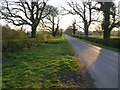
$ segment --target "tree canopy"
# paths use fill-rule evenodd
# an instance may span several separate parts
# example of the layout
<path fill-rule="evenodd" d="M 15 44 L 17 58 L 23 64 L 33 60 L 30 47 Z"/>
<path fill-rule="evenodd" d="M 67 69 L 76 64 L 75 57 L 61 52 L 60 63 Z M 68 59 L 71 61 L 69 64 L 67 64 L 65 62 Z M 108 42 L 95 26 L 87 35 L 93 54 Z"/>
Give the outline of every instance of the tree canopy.
<path fill-rule="evenodd" d="M 31 27 L 32 31 L 31 32 L 31 36 L 32 38 L 36 37 L 36 29 L 41 20 L 47 16 L 50 12 L 51 11 L 44 10 L 47 8 L 45 8 L 47 5 L 48 0 L 24 0 L 25 1 L 20 0 L 16 1 L 7 0 L 3 0 L 1 1 L 0 1 L 2 5 L 1 10 L 0 8 L 0 12 L 2 16 L 1 15 L 2 19 L 8 20 L 7 21 L 10 23 L 12 23 L 17 26 L 26 25 L 32 26 Z"/>

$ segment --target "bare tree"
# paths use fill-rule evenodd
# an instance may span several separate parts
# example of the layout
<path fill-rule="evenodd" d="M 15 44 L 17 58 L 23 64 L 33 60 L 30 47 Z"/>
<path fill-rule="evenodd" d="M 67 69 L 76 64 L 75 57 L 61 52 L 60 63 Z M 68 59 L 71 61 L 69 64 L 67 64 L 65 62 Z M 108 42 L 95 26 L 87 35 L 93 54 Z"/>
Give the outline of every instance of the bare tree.
<path fill-rule="evenodd" d="M 72 24 L 73 35 L 75 35 L 77 30 L 76 25 L 76 20 L 74 20 Z"/>
<path fill-rule="evenodd" d="M 84 27 L 82 27 L 78 26 L 83 29 L 84 29 L 85 34 L 86 38 L 88 36 L 89 28 L 89 27 L 93 21 L 97 21 L 98 20 L 94 18 L 96 17 L 92 18 L 92 14 L 96 11 L 95 10 L 94 11 L 92 7 L 94 6 L 90 0 L 85 0 L 87 1 L 83 1 L 82 3 L 76 1 L 72 1 L 67 3 L 68 5 L 71 9 L 72 10 L 67 10 L 66 8 L 62 8 L 66 11 L 68 11 L 68 13 L 75 15 L 75 14 L 79 15 L 82 20 L 83 24 L 84 22 Z"/>
<path fill-rule="evenodd" d="M 59 29 L 59 25 L 60 19 L 59 12 L 58 8 L 57 8 L 53 6 L 49 5 L 47 8 L 51 11 L 50 14 L 45 18 L 47 19 L 46 22 L 46 26 L 51 33 L 52 31 L 52 35 L 55 36 L 56 36 Z"/>
<path fill-rule="evenodd" d="M 36 37 L 36 29 L 41 20 L 46 17 L 49 13 L 49 11 L 45 10 L 46 5 L 48 0 L 18 0 L 18 2 L 9 0 L 2 0 L 1 2 L 0 0 L 0 4 L 3 5 L 0 10 L 0 12 L 2 15 L 2 19 L 4 19 L 8 21 L 10 23 L 12 23 L 17 26 L 25 25 L 29 25 L 30 26 L 32 31 L 31 32 L 31 37 L 34 38 Z M 48 13 L 43 13 L 46 12 Z"/>
<path fill-rule="evenodd" d="M 100 24 L 95 28 L 96 32 L 98 32 L 101 36 L 103 32 L 102 28 L 102 25 Z"/>

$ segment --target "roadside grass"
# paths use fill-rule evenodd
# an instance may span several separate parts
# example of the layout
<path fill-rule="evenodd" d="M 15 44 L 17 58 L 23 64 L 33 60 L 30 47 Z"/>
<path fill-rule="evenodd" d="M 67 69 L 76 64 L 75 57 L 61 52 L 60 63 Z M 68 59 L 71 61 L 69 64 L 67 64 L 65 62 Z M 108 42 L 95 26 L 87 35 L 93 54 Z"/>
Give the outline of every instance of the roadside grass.
<path fill-rule="evenodd" d="M 81 39 L 79 39 L 87 43 L 98 46 L 102 48 L 103 48 L 117 52 L 119 52 L 120 51 L 119 48 L 115 48 L 104 45 L 92 42 L 87 40 Z"/>
<path fill-rule="evenodd" d="M 88 37 L 92 37 L 101 38 L 102 40 L 103 36 L 97 35 L 91 35 Z M 120 36 L 110 36 L 110 38 L 120 38 Z"/>
<path fill-rule="evenodd" d="M 94 88 L 94 81 L 93 81 L 83 65 L 77 62 L 79 61 L 77 57 L 73 56 L 72 50 L 70 45 L 69 45 L 67 41 L 64 37 L 60 38 L 56 38 L 50 41 L 46 44 L 41 45 L 35 48 L 32 48 L 17 52 L 13 53 L 7 53 L 3 55 L 6 57 L 3 62 L 2 71 L 2 81 L 3 79 L 2 86 L 4 88 L 47 88 L 90 88 Z"/>
<path fill-rule="evenodd" d="M 73 36 L 71 37 L 77 38 L 87 43 L 98 46 L 102 48 L 103 48 L 117 52 L 119 52 L 120 50 L 120 48 L 116 48 L 105 45 L 98 43 L 93 42 L 88 40 L 83 39 L 85 38 L 81 38 Z M 96 36 L 92 35 L 88 37 L 94 37 L 100 39 L 104 38 L 101 36 Z M 120 37 L 116 36 L 111 36 L 111 39 L 118 38 L 120 38 Z M 110 44 L 115 44 L 113 43 L 112 43 Z M 119 42 L 118 41 L 118 43 L 119 43 Z"/>

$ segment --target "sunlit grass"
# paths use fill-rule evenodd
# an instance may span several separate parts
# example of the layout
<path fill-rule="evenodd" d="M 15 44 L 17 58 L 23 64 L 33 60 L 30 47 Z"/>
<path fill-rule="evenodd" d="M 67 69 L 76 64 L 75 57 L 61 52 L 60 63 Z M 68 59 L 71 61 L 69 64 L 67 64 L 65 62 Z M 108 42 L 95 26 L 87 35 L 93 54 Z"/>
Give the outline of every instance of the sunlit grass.
<path fill-rule="evenodd" d="M 79 72 L 79 66 L 76 61 L 76 58 L 72 55 L 72 51 L 71 47 L 67 42 L 64 37 L 60 38 L 58 38 L 58 37 L 53 40 L 49 41 L 49 43 L 48 44 L 40 45 L 40 46 L 36 48 L 32 48 L 22 51 L 14 53 L 9 53 L 4 55 L 7 57 L 3 65 L 3 85 L 2 83 L 3 88 L 42 88 L 63 87 L 62 88 L 66 86 L 62 81 L 61 83 L 61 75 L 71 75 L 71 74 Z M 73 87 L 79 87 L 79 85 L 75 84 L 77 85 L 73 85 Z M 71 87 L 72 87 L 72 85 L 68 85 Z"/>
<path fill-rule="evenodd" d="M 103 36 L 101 35 L 91 35 L 88 37 L 93 37 L 103 39 Z M 120 36 L 110 36 L 110 38 L 120 38 Z"/>
<path fill-rule="evenodd" d="M 92 44 L 98 46 L 102 48 L 108 49 L 113 51 L 118 52 L 120 51 L 119 46 L 120 42 L 119 44 L 119 39 L 120 37 L 118 36 L 111 36 L 108 42 L 104 43 L 103 36 L 99 36 L 91 35 L 86 38 L 83 36 L 72 36 L 80 39 L 81 39 L 81 40 L 86 42 L 90 44 Z"/>
<path fill-rule="evenodd" d="M 119 52 L 120 51 L 119 48 L 115 48 L 104 45 L 96 43 L 86 40 L 80 39 L 83 41 L 90 44 L 95 45 L 99 47 L 103 48 L 117 52 Z"/>

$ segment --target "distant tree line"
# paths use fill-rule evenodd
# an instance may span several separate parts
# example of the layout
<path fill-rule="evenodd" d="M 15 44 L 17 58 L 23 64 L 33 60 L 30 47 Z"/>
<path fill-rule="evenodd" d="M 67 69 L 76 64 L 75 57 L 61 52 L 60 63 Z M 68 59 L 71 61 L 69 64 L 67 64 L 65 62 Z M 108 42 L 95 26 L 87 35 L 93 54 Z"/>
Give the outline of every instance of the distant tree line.
<path fill-rule="evenodd" d="M 115 4 L 114 2 L 97 2 L 89 0 L 86 0 L 82 1 L 71 1 L 66 4 L 72 9 L 67 9 L 63 7 L 62 7 L 66 12 L 70 14 L 77 15 L 79 16 L 81 21 L 84 25 L 84 27 L 78 26 L 85 31 L 84 32 L 85 37 L 88 37 L 89 33 L 90 25 L 94 23 L 95 22 L 101 22 L 101 25 L 100 23 L 102 30 L 98 30 L 100 28 L 97 28 L 97 32 L 98 31 L 101 35 L 103 31 L 103 34 L 104 42 L 107 42 L 109 40 L 111 31 L 113 30 L 113 28 L 117 27 L 117 29 L 120 25 L 120 21 L 117 19 L 119 19 L 118 14 L 118 8 Z M 102 16 L 103 14 L 103 18 L 102 22 L 100 19 L 102 18 L 99 16 L 98 15 L 100 12 Z M 68 32 L 69 27 L 67 30 Z"/>

